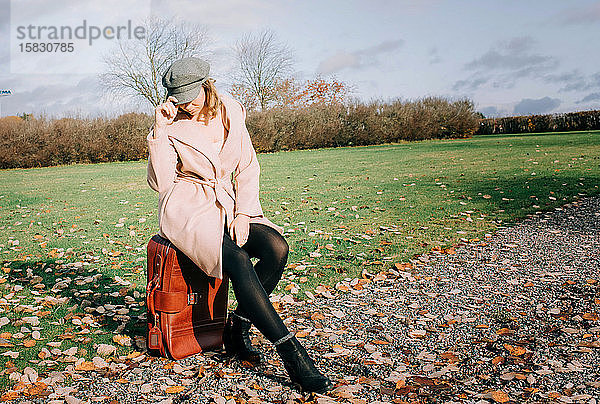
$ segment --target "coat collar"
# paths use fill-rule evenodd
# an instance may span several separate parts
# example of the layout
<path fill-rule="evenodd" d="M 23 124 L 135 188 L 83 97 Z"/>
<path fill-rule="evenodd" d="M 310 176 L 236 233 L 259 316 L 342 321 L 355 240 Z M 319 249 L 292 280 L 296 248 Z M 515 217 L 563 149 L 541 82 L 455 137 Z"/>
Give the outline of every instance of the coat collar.
<path fill-rule="evenodd" d="M 223 156 L 233 153 L 235 147 L 240 143 L 236 141 L 239 137 L 238 124 L 241 118 L 241 108 L 236 106 L 237 101 L 233 98 L 225 94 L 218 94 L 222 102 L 221 111 L 221 118 L 226 129 L 228 129 L 228 135 L 220 151 L 216 151 L 210 141 L 196 130 L 191 130 L 193 123 L 188 121 L 175 121 L 174 123 L 177 127 L 170 136 L 187 145 L 195 149 L 207 157 L 214 167 L 217 177 L 221 177 L 222 161 Z"/>

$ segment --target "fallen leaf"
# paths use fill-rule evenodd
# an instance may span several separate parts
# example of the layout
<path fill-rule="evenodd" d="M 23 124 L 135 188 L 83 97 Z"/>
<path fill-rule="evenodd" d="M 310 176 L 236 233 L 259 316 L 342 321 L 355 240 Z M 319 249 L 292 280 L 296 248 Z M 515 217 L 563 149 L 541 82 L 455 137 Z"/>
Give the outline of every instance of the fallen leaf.
<path fill-rule="evenodd" d="M 185 386 L 178 385 L 176 386 L 170 386 L 165 389 L 166 392 L 169 393 L 179 393 L 185 390 Z"/>
<path fill-rule="evenodd" d="M 75 365 L 75 370 L 78 371 L 89 371 L 96 370 L 96 367 L 93 362 L 88 361 L 84 361 L 82 362 L 76 366 Z"/>
<path fill-rule="evenodd" d="M 508 350 L 511 355 L 518 356 L 524 354 L 526 351 L 527 350 L 523 347 L 517 346 L 513 346 L 508 344 L 504 344 L 504 348 Z"/>
<path fill-rule="evenodd" d="M 491 395 L 495 402 L 504 403 L 509 401 L 509 397 L 508 396 L 505 392 L 499 391 L 495 390 L 497 391 L 492 391 Z"/>
<path fill-rule="evenodd" d="M 122 346 L 131 346 L 132 342 L 130 337 L 125 335 L 118 334 L 118 335 L 113 336 L 113 342 L 114 342 Z"/>

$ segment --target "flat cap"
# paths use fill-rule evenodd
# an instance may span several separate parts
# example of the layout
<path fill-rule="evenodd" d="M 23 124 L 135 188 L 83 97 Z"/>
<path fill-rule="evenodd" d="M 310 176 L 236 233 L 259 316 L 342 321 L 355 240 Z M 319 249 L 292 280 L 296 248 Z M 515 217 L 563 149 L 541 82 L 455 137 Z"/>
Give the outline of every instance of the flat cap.
<path fill-rule="evenodd" d="M 174 96 L 178 100 L 175 105 L 183 104 L 192 101 L 199 95 L 202 85 L 208 78 L 210 67 L 209 63 L 202 59 L 194 57 L 184 57 L 173 62 L 162 76 L 162 84 L 167 90 L 167 96 Z"/>

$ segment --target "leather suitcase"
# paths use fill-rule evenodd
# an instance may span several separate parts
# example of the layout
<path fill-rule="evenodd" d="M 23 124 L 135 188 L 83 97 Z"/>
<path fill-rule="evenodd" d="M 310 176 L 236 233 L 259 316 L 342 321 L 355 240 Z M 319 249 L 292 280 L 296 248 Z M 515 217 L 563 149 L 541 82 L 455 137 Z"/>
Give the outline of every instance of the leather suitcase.
<path fill-rule="evenodd" d="M 155 234 L 147 245 L 147 285 L 146 296 L 148 331 L 146 345 L 151 354 L 179 360 L 200 352 L 221 349 L 223 345 L 223 332 L 227 315 L 228 292 L 229 280 L 225 274 L 223 280 L 207 275 L 167 239 Z"/>

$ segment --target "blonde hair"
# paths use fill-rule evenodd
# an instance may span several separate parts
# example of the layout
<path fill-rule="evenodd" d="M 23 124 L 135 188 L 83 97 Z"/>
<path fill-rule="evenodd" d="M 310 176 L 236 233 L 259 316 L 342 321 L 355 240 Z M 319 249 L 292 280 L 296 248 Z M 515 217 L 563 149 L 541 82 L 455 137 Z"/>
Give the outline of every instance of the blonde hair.
<path fill-rule="evenodd" d="M 208 109 L 208 114 L 205 119 L 206 122 L 215 117 L 222 105 L 222 102 L 218 95 L 217 90 L 214 84 L 215 80 L 212 78 L 208 78 L 202 85 L 205 90 L 205 103 Z"/>
<path fill-rule="evenodd" d="M 214 118 L 217 114 L 219 109 L 223 105 L 216 88 L 214 84 L 215 80 L 212 78 L 208 78 L 202 83 L 202 87 L 205 92 L 205 104 L 207 107 L 208 112 L 207 115 L 203 115 L 205 124 L 208 124 L 208 121 Z M 178 109 L 189 115 L 189 112 L 185 111 L 181 107 Z"/>

